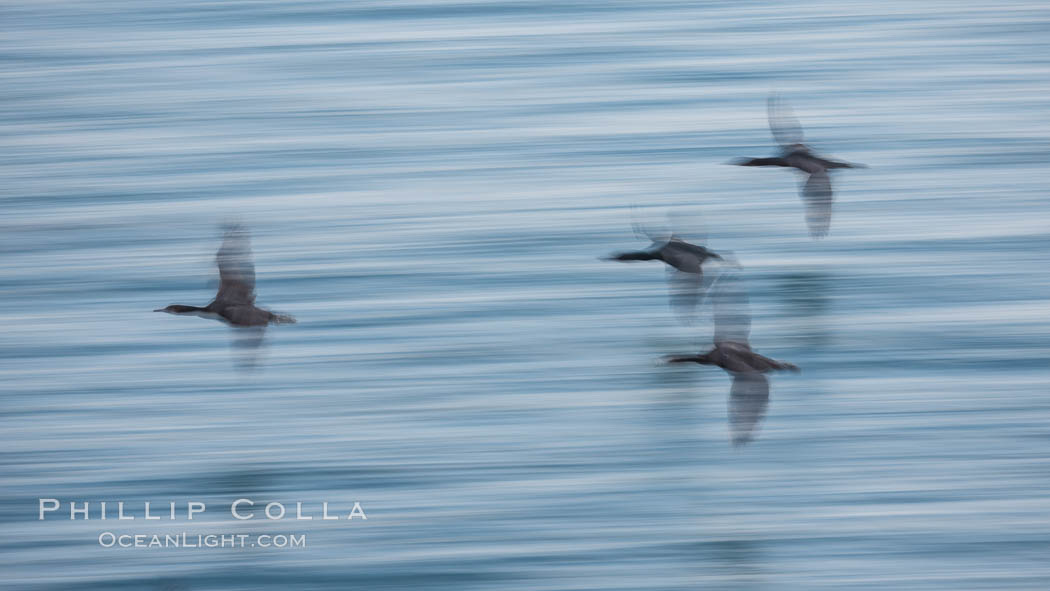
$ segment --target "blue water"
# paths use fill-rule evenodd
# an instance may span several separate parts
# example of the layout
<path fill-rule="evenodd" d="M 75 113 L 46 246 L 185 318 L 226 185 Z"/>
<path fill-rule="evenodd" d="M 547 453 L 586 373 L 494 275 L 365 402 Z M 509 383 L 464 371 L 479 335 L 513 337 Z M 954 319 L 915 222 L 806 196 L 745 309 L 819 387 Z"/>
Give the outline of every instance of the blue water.
<path fill-rule="evenodd" d="M 513 2 L 160 2 L 7 2 L 0 10 L 0 254 L 1 586 L 16 589 L 923 589 L 1037 589 L 1050 587 L 1050 445 L 1048 255 L 1050 251 L 1050 11 L 1042 2 Z M 661 220 L 668 212 L 741 262 L 750 291 L 753 347 L 804 370 L 771 376 L 771 401 L 755 441 L 737 449 L 729 444 L 726 404 L 731 379 L 717 367 L 661 367 L 662 354 L 695 352 L 711 342 L 711 318 L 683 326 L 668 307 L 665 272 L 656 264 L 599 261 L 610 252 L 646 246 L 630 229 L 638 218 Z M 732 157 L 772 155 L 764 101 L 772 89 L 789 99 L 816 149 L 869 167 L 835 175 L 836 205 L 829 238 L 810 240 L 793 172 L 724 166 Z M 258 349 L 221 323 L 152 313 L 170 303 L 205 305 L 217 285 L 214 254 L 230 219 L 252 229 L 260 305 L 297 316 L 299 324 L 271 327 Z M 307 549 L 122 549 L 98 544 L 102 532 L 306 533 Z M 368 521 L 233 521 L 224 507 L 241 497 L 347 511 L 357 501 Z M 139 521 L 68 520 L 68 501 L 125 501 Z M 179 502 L 179 520 L 142 522 L 142 502 Z M 182 506 L 188 500 L 208 502 L 208 514 L 187 522 Z M 60 498 L 63 510 L 38 521 L 39 498 Z"/>

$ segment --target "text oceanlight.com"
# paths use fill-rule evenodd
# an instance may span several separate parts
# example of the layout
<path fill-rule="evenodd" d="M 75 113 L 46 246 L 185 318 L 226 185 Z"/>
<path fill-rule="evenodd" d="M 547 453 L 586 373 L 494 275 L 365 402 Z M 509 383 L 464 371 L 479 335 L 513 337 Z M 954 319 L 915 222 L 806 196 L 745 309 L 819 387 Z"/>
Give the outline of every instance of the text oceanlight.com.
<path fill-rule="evenodd" d="M 176 534 L 118 534 L 106 531 L 98 536 L 99 545 L 106 548 L 144 548 L 148 549 L 189 548 L 302 548 L 306 548 L 306 534 L 191 534 L 184 532 Z"/>

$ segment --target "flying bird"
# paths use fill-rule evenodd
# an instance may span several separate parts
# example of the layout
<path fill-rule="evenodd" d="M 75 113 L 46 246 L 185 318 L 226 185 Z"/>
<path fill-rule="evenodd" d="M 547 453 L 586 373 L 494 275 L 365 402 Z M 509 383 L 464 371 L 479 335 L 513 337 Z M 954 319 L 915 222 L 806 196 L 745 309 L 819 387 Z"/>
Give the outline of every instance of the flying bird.
<path fill-rule="evenodd" d="M 833 195 L 829 171 L 842 168 L 867 168 L 866 165 L 828 159 L 817 156 L 803 141 L 803 133 L 801 125 L 788 106 L 781 103 L 778 95 L 771 95 L 767 104 L 769 125 L 774 139 L 780 146 L 780 156 L 768 158 L 738 158 L 729 163 L 741 166 L 774 166 L 794 168 L 805 173 L 805 180 L 801 186 L 800 194 L 805 203 L 807 224 L 812 238 L 821 238 L 828 235 L 832 210 Z"/>
<path fill-rule="evenodd" d="M 674 234 L 664 237 L 642 229 L 653 242 L 647 249 L 636 251 L 613 254 L 605 259 L 625 262 L 658 260 L 664 262 L 672 269 L 668 278 L 670 284 L 671 304 L 682 320 L 690 323 L 696 308 L 703 296 L 704 288 L 703 263 L 709 259 L 722 260 L 721 256 L 699 245 L 689 243 Z M 636 224 L 636 231 L 641 227 Z"/>
<path fill-rule="evenodd" d="M 710 351 L 698 355 L 672 356 L 665 358 L 668 363 L 694 363 L 721 367 L 733 377 L 728 406 L 731 441 L 735 447 L 742 445 L 752 440 L 757 426 L 764 416 L 769 400 L 769 383 L 764 373 L 786 370 L 798 372 L 799 368 L 793 364 L 768 358 L 752 351 L 749 341 L 751 319 L 747 294 L 736 271 L 724 270 L 712 289 L 711 299 L 713 303 L 714 329 L 714 346 Z"/>
<path fill-rule="evenodd" d="M 181 315 L 190 315 L 219 320 L 236 327 L 264 327 L 270 324 L 296 323 L 292 316 L 275 313 L 255 306 L 255 273 L 251 253 L 250 235 L 240 227 L 234 226 L 226 231 L 223 242 L 216 257 L 220 278 L 219 288 L 214 300 L 204 307 L 175 304 L 153 311 Z"/>

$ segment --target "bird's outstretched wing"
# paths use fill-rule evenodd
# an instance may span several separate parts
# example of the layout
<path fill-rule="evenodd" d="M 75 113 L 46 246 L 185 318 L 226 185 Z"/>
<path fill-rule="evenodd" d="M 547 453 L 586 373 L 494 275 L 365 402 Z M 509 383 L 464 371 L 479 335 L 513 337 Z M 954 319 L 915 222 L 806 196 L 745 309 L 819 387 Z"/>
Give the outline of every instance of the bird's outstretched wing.
<path fill-rule="evenodd" d="M 667 212 L 668 225 L 671 229 L 672 237 L 691 245 L 705 245 L 708 239 L 707 224 L 702 211 L 696 207 L 677 207 Z"/>
<path fill-rule="evenodd" d="M 708 239 L 703 215 L 698 209 L 678 207 L 671 209 L 663 210 L 662 217 L 656 214 L 658 210 L 649 209 L 644 215 L 638 206 L 631 206 L 632 227 L 636 236 L 648 238 L 655 244 L 665 244 L 673 240 L 704 245 Z"/>
<path fill-rule="evenodd" d="M 743 445 L 754 439 L 756 428 L 764 416 L 769 402 L 769 383 L 765 376 L 758 372 L 734 373 L 728 405 L 729 425 L 731 442 L 735 446 Z"/>
<path fill-rule="evenodd" d="M 251 371 L 255 369 L 265 340 L 266 326 L 253 326 L 251 327 L 243 327 L 239 330 L 232 332 L 231 348 L 235 355 L 234 360 L 239 370 Z"/>
<path fill-rule="evenodd" d="M 819 170 L 810 174 L 802 188 L 802 195 L 806 208 L 806 220 L 811 236 L 815 238 L 821 238 L 827 235 L 829 231 L 833 202 L 831 182 L 827 170 Z"/>
<path fill-rule="evenodd" d="M 636 206 L 631 206 L 632 227 L 635 235 L 640 238 L 647 238 L 653 242 L 656 247 L 667 243 L 672 237 L 673 231 L 668 219 L 658 222 L 654 222 L 652 218 L 643 221 L 640 209 Z"/>
<path fill-rule="evenodd" d="M 255 299 L 255 274 L 251 251 L 250 233 L 240 227 L 234 226 L 227 230 L 222 244 L 217 254 L 216 259 L 220 275 L 220 285 L 215 300 L 227 304 L 252 304 Z"/>
<path fill-rule="evenodd" d="M 797 144 L 802 144 L 804 140 L 803 130 L 798 120 L 790 107 L 780 98 L 778 94 L 774 93 L 767 99 L 767 112 L 770 129 L 775 141 L 784 148 Z"/>
<path fill-rule="evenodd" d="M 738 269 L 728 268 L 722 269 L 718 277 L 714 282 L 710 294 L 713 309 L 714 331 L 714 343 L 735 343 L 748 344 L 751 322 L 751 318 L 748 295 Z"/>

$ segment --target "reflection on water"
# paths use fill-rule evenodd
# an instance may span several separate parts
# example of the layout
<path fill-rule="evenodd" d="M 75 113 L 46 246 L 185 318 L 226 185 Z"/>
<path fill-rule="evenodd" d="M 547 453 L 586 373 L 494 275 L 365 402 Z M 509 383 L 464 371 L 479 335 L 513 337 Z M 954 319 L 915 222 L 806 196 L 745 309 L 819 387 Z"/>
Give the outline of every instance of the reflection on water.
<path fill-rule="evenodd" d="M 0 237 L 0 353 L 4 585 L 19 589 L 579 589 L 1046 588 L 1049 502 L 1045 493 L 1048 335 L 1047 72 L 1049 12 L 1036 2 L 959 5 L 812 3 L 567 2 L 545 3 L 390 1 L 283 3 L 17 2 L 6 6 Z M 754 351 L 802 366 L 801 375 L 774 375 L 757 437 L 741 448 L 728 445 L 732 376 L 713 367 L 661 367 L 662 354 L 707 351 L 715 328 L 708 300 L 686 326 L 668 309 L 666 281 L 656 264 L 618 265 L 596 257 L 630 248 L 637 203 L 700 235 L 681 238 L 736 257 L 746 270 Z M 722 164 L 736 156 L 770 154 L 767 99 L 773 88 L 792 100 L 814 151 L 868 164 L 837 177 L 829 236 L 812 241 L 796 188 L 785 176 Z M 204 305 L 216 289 L 216 224 L 230 218 L 251 229 L 259 308 L 291 312 L 300 322 L 259 331 L 152 313 L 172 301 Z M 306 533 L 306 549 L 103 549 L 96 539 L 104 532 Z M 366 508 L 368 521 L 233 520 L 228 505 L 242 496 L 258 502 Z M 39 497 L 92 503 L 126 501 L 136 521 L 36 519 Z M 200 520 L 144 522 L 145 501 L 209 504 Z M 680 223 L 683 209 L 703 212 L 702 224 Z"/>

